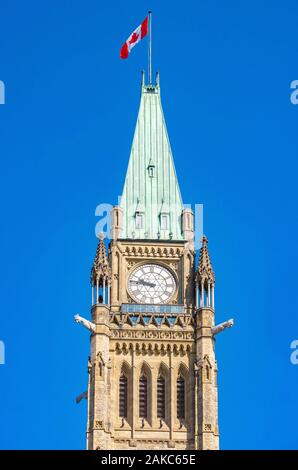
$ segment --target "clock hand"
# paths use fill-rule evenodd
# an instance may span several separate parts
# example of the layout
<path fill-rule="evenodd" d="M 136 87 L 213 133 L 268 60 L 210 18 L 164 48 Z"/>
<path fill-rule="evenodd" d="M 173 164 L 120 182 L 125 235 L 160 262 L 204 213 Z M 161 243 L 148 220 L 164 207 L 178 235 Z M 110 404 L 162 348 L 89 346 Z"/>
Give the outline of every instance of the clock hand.
<path fill-rule="evenodd" d="M 154 287 L 157 285 L 143 280 L 140 280 L 139 283 L 142 283 L 140 284 L 145 285 L 150 287 Z"/>
<path fill-rule="evenodd" d="M 135 284 L 140 284 L 151 287 L 155 287 L 156 285 L 157 284 L 150 283 L 146 281 L 142 280 L 130 280 L 131 285 L 132 283 Z"/>

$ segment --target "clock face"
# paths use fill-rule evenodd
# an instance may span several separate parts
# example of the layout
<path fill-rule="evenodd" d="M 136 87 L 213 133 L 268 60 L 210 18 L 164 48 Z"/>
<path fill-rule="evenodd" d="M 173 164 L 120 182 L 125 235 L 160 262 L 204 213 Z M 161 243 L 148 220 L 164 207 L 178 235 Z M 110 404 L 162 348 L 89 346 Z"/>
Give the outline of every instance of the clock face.
<path fill-rule="evenodd" d="M 133 271 L 129 277 L 128 282 L 128 290 L 130 295 L 136 302 L 152 304 L 162 304 L 168 302 L 176 290 L 176 282 L 174 277 L 170 271 L 161 265 L 153 264 L 146 264 L 141 266 L 140 266 Z"/>

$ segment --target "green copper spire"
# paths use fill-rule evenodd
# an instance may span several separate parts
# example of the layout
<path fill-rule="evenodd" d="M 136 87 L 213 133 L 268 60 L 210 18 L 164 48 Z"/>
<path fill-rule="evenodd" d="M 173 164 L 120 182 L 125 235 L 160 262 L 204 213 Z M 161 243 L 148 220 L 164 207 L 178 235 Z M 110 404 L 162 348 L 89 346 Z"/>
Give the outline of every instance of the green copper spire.
<path fill-rule="evenodd" d="M 159 81 L 158 76 L 156 85 L 145 85 L 143 74 L 142 83 L 140 107 L 122 196 L 120 205 L 123 211 L 123 222 L 121 238 L 161 240 L 184 240 L 181 221 L 183 206 L 165 122 L 161 105 Z"/>

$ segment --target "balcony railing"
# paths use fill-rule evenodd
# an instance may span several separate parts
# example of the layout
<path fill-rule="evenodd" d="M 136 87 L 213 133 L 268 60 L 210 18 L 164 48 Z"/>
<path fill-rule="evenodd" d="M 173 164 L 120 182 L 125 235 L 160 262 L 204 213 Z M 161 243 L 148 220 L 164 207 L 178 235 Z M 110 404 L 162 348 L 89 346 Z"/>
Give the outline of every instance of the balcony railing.
<path fill-rule="evenodd" d="M 121 313 L 144 313 L 151 314 L 149 313 L 162 314 L 182 314 L 184 310 L 184 305 L 176 305 L 168 304 L 164 305 L 142 304 L 134 304 L 126 303 L 121 305 Z"/>

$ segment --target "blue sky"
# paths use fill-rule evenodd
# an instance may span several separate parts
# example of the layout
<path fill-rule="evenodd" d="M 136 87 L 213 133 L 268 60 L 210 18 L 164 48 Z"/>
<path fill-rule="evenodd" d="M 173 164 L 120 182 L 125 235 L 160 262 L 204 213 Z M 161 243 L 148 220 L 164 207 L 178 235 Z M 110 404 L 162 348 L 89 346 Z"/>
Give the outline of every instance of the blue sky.
<path fill-rule="evenodd" d="M 298 107 L 290 103 L 290 82 L 298 78 L 297 43 L 298 4 L 296 0 L 248 0 L 162 2 L 154 1 L 109 2 L 85 1 L 3 1 L 0 8 L 0 79 L 6 84 L 6 103 L 0 109 L 1 274 L 0 338 L 6 345 L 6 365 L 0 365 L 0 449 L 57 448 L 81 449 L 85 447 L 86 401 L 76 406 L 75 397 L 86 389 L 89 345 L 88 332 L 73 323 L 73 314 L 89 315 L 90 301 L 89 273 L 96 247 L 94 210 L 100 202 L 116 203 L 122 189 L 139 103 L 140 70 L 146 67 L 147 51 L 145 41 L 136 47 L 127 61 L 119 60 L 119 49 L 125 39 L 144 18 L 149 7 L 153 10 L 153 67 L 160 70 L 163 105 L 184 203 L 204 203 L 204 225 L 216 274 L 216 316 L 218 322 L 234 316 L 236 326 L 217 337 L 221 445 L 222 449 L 293 449 L 298 447 L 297 426 L 297 407 L 298 367 L 290 363 L 290 342 L 298 338 L 297 261 L 297 139 Z"/>

